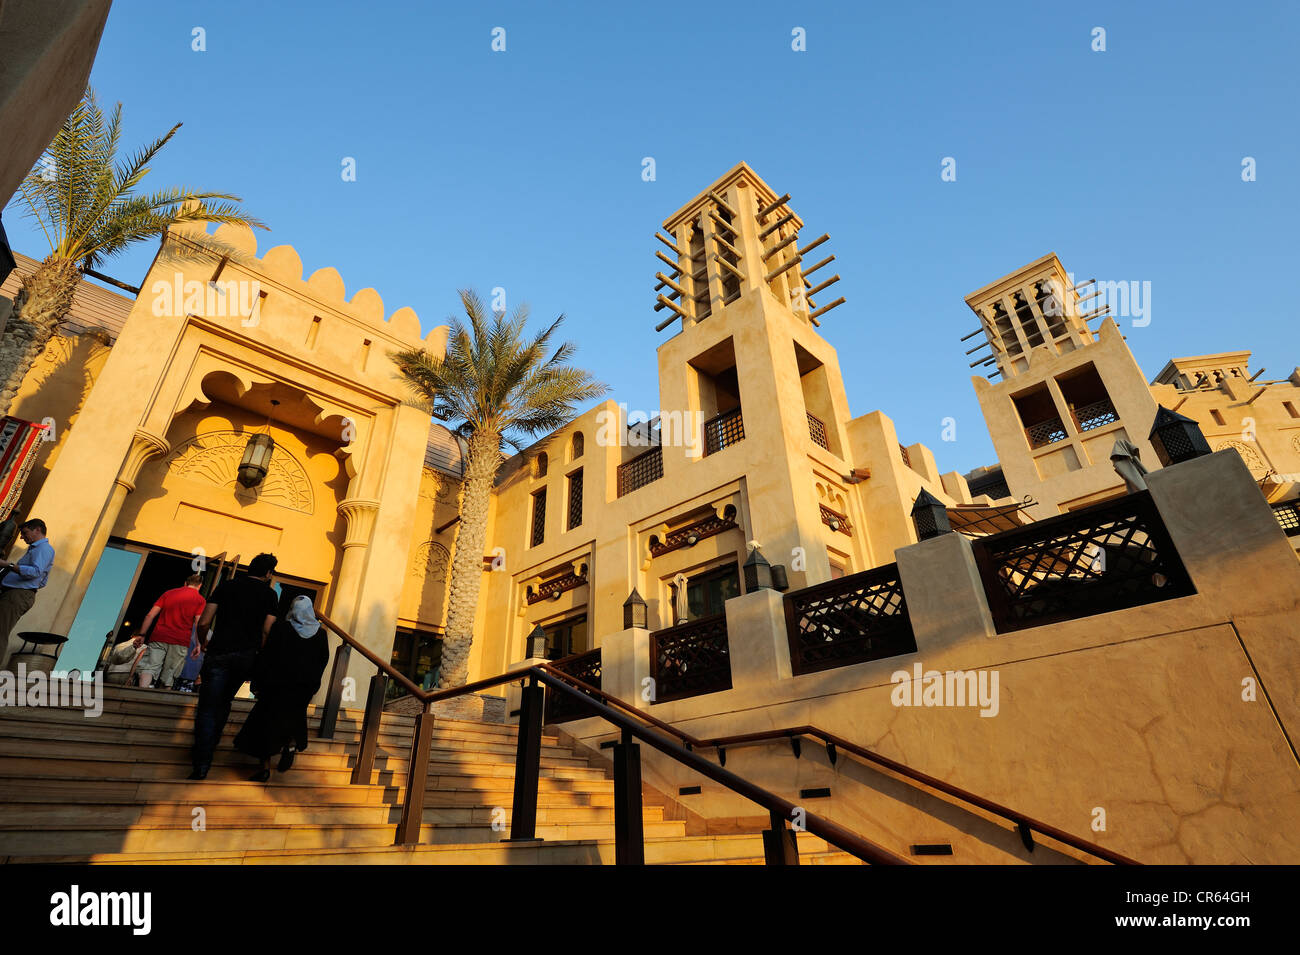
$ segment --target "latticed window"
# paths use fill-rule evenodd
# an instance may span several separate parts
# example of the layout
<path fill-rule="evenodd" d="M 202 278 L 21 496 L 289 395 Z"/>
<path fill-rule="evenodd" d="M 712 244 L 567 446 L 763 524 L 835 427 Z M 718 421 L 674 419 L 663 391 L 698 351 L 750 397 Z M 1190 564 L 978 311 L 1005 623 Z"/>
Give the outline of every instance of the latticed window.
<path fill-rule="evenodd" d="M 538 546 L 544 541 L 546 502 L 546 489 L 544 488 L 533 494 L 533 516 L 531 542 L 531 546 Z"/>
<path fill-rule="evenodd" d="M 1300 501 L 1289 501 L 1273 505 L 1274 514 L 1287 536 L 1300 536 Z"/>
<path fill-rule="evenodd" d="M 548 456 L 545 452 L 541 452 L 537 456 L 534 462 L 534 476 L 539 478 L 547 476 L 548 466 Z"/>
<path fill-rule="evenodd" d="M 583 518 L 583 472 L 581 468 L 569 475 L 568 484 L 568 521 L 567 528 L 571 530 L 581 525 Z"/>
<path fill-rule="evenodd" d="M 718 415 L 704 424 L 705 444 L 704 452 L 706 456 L 737 443 L 744 438 L 743 418 L 739 407 Z"/>
<path fill-rule="evenodd" d="M 571 451 L 573 460 L 579 458 L 584 454 L 585 446 L 585 441 L 583 433 L 579 431 L 574 433 L 572 440 Z"/>
<path fill-rule="evenodd" d="M 1117 415 L 1109 399 L 1103 399 L 1074 409 L 1073 413 L 1079 432 L 1086 432 L 1118 421 Z"/>
<path fill-rule="evenodd" d="M 618 473 L 618 496 L 621 497 L 657 480 L 663 476 L 662 448 L 657 446 L 620 466 Z"/>
<path fill-rule="evenodd" d="M 810 412 L 807 412 L 807 416 L 809 428 L 810 436 L 814 443 L 823 448 L 829 450 L 828 440 L 824 423 Z"/>
<path fill-rule="evenodd" d="M 1025 431 L 1030 447 L 1034 449 L 1065 440 L 1068 435 L 1060 420 L 1056 418 L 1028 426 Z"/>

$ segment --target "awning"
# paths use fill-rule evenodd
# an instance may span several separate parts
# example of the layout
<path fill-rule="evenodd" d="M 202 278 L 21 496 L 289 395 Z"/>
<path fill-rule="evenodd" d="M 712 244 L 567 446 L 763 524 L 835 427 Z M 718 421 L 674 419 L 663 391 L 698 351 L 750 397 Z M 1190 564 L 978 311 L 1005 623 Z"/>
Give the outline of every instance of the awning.
<path fill-rule="evenodd" d="M 1031 499 L 1024 501 L 1001 505 L 965 505 L 946 508 L 950 524 L 953 530 L 971 537 L 985 536 L 1025 525 L 1033 522 L 1024 512 L 1025 508 L 1034 503 Z"/>

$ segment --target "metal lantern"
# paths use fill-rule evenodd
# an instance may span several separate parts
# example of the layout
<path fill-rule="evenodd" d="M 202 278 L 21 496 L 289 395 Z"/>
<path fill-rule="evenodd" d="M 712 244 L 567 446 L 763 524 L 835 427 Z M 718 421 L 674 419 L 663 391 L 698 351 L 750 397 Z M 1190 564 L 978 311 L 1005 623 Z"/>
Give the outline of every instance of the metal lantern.
<path fill-rule="evenodd" d="M 258 433 L 249 437 L 238 469 L 237 480 L 243 486 L 250 489 L 258 486 L 266 478 L 275 446 L 274 441 L 269 433 Z"/>
<path fill-rule="evenodd" d="M 646 603 L 634 586 L 629 596 L 623 605 L 623 623 L 624 629 L 647 629 L 648 616 Z"/>
<path fill-rule="evenodd" d="M 773 589 L 773 578 L 771 565 L 762 554 L 756 542 L 751 542 L 753 546 L 743 566 L 743 570 L 746 592 L 752 592 L 759 589 Z"/>
<path fill-rule="evenodd" d="M 541 625 L 537 623 L 526 639 L 525 657 L 529 659 L 546 657 L 546 634 Z"/>
<path fill-rule="evenodd" d="M 1211 450 L 1197 422 L 1162 406 L 1159 406 L 1149 438 L 1162 465 L 1166 466 L 1210 454 Z"/>
<path fill-rule="evenodd" d="M 912 509 L 911 515 L 919 542 L 952 532 L 952 530 L 945 505 L 922 487 Z"/>

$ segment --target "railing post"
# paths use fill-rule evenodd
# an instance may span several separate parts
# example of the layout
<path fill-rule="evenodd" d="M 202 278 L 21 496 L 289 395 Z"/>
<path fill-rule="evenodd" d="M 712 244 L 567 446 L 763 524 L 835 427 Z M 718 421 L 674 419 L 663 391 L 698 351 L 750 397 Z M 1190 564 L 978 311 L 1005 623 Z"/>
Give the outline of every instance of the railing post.
<path fill-rule="evenodd" d="M 401 820 L 398 826 L 395 845 L 411 845 L 419 843 L 427 779 L 430 747 L 434 722 L 434 716 L 426 702 L 423 710 L 417 717 L 408 764 L 407 782 Z"/>
<path fill-rule="evenodd" d="M 535 840 L 544 698 L 544 691 L 534 676 L 530 676 L 528 684 L 521 692 L 512 812 L 512 823 L 510 841 L 530 841 Z"/>
<path fill-rule="evenodd" d="M 351 778 L 351 784 L 370 784 L 386 693 L 387 676 L 380 670 L 371 678 L 357 758 Z"/>
<path fill-rule="evenodd" d="M 330 677 L 329 687 L 317 733 L 319 739 L 328 740 L 333 739 L 338 715 L 341 706 L 343 689 L 343 681 L 346 675 L 350 658 L 350 647 L 344 640 L 336 650 Z"/>
<path fill-rule="evenodd" d="M 771 828 L 762 833 L 766 865 L 799 865 L 799 859 L 795 832 L 787 828 L 785 815 L 773 809 L 770 813 Z"/>
<path fill-rule="evenodd" d="M 628 730 L 623 729 L 620 742 L 613 745 L 615 814 L 616 865 L 645 865 L 644 846 L 641 771 L 639 747 Z"/>

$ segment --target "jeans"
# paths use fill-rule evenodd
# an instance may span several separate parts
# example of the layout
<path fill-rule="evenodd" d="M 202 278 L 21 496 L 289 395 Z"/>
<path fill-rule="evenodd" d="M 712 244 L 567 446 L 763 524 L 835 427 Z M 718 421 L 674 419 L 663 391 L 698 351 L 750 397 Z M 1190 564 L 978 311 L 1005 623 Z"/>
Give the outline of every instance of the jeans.
<path fill-rule="evenodd" d="M 207 653 L 201 672 L 202 680 L 195 718 L 195 740 L 192 759 L 194 768 L 206 768 L 211 765 L 213 754 L 227 722 L 233 700 L 242 684 L 250 678 L 257 655 L 256 648 L 221 654 Z"/>

